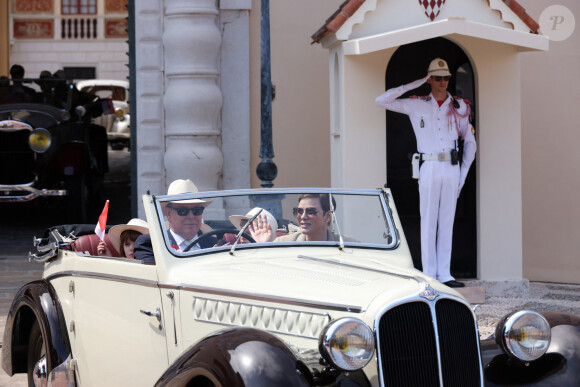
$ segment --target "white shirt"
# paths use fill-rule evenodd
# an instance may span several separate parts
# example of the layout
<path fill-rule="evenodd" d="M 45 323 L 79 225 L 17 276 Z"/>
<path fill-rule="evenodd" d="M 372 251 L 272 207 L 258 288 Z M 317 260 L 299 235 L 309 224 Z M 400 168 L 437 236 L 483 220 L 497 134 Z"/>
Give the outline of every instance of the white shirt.
<path fill-rule="evenodd" d="M 182 237 L 174 232 L 170 229 L 169 231 L 172 235 L 178 247 L 178 252 L 183 252 L 184 249 L 191 244 L 191 242 L 197 238 L 197 236 L 191 239 L 187 240 Z M 192 247 L 189 251 L 191 251 L 201 249 L 201 248 L 198 242 L 197 244 Z"/>

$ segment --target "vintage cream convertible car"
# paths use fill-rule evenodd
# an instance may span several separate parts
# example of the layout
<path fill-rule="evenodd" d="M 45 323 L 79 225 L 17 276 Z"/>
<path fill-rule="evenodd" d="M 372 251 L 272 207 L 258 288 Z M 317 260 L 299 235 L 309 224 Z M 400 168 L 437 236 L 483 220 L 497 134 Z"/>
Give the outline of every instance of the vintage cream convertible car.
<path fill-rule="evenodd" d="M 405 237 L 389 190 L 314 189 L 310 188 L 225 191 L 169 196 L 143 195 L 156 264 L 150 265 L 133 259 L 94 256 L 94 235 L 80 236 L 61 226 L 51 229 L 47 238 L 36 239 L 37 252 L 30 258 L 45 262 L 43 278 L 25 285 L 16 296 L 7 319 L 2 351 L 2 366 L 9 375 L 28 372 L 30 385 L 133 386 L 454 386 L 538 385 L 565 386 L 579 385 L 580 335 L 577 316 L 544 316 L 532 311 L 517 311 L 505 317 L 498 326 L 494 337 L 481 341 L 472 307 L 459 293 L 414 269 Z M 244 208 L 242 215 L 254 207 L 266 208 L 278 220 L 277 235 L 298 232 L 294 208 L 303 193 L 329 194 L 331 217 L 329 232 L 336 241 L 293 241 L 253 243 L 248 229 L 237 230 L 229 221 L 228 207 Z M 170 202 L 184 199 L 209 201 L 202 216 L 207 227 L 213 228 L 209 236 L 227 240 L 204 249 L 178 252 L 169 240 L 163 208 Z"/>

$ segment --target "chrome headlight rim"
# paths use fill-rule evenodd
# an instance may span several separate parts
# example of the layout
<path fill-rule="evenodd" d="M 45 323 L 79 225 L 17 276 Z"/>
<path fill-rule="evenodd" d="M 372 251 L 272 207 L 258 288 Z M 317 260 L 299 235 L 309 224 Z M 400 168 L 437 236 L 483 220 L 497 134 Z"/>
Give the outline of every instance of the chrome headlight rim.
<path fill-rule="evenodd" d="M 375 350 L 375 339 L 373 331 L 366 323 L 359 319 L 351 317 L 345 317 L 330 322 L 321 333 L 319 341 L 319 350 L 325 360 L 333 367 L 345 371 L 355 371 L 363 368 L 371 361 L 374 356 Z M 363 356 L 350 356 L 349 354 L 339 350 L 335 346 L 338 341 L 344 341 L 345 337 L 353 338 L 354 337 L 358 338 L 362 344 L 359 350 L 363 352 Z M 350 346 L 350 340 L 346 339 Z"/>
<path fill-rule="evenodd" d="M 32 130 L 28 138 L 28 143 L 31 150 L 37 153 L 45 153 L 50 147 L 52 143 L 52 135 L 47 129 L 39 127 Z M 40 145 L 34 137 L 39 137 L 44 139 L 44 142 Z"/>
<path fill-rule="evenodd" d="M 524 362 L 530 362 L 538 359 L 546 353 L 550 345 L 551 339 L 551 328 L 546 318 L 537 312 L 529 310 L 520 310 L 507 315 L 499 322 L 496 328 L 496 341 L 505 353 L 514 359 Z M 521 345 L 519 339 L 523 335 L 527 338 L 526 332 L 520 332 L 524 329 L 529 329 L 531 328 L 538 329 L 539 333 L 543 333 L 546 337 L 542 340 L 543 344 L 541 348 L 527 353 L 527 348 L 523 345 Z M 527 328 L 519 326 L 522 322 L 523 318 L 532 320 L 526 324 Z"/>

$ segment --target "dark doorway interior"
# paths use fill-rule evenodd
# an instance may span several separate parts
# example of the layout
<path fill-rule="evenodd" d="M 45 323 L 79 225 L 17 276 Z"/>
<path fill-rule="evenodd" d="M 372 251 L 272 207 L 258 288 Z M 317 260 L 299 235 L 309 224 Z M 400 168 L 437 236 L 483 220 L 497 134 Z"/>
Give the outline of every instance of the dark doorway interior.
<path fill-rule="evenodd" d="M 417 180 L 411 178 L 410 154 L 416 151 L 416 139 L 408 116 L 387 110 L 387 185 L 392 191 L 416 268 L 421 269 L 419 194 Z M 469 100 L 472 104 L 471 122 L 475 127 L 476 107 L 473 70 L 469 60 L 461 48 L 445 38 L 436 38 L 402 46 L 396 51 L 387 66 L 385 84 L 387 89 L 411 82 L 424 76 L 431 60 L 439 56 L 447 61 L 452 75 L 448 89 L 451 94 Z M 465 185 L 458 200 L 454 226 L 451 271 L 452 275 L 458 278 L 477 278 L 476 201 L 476 161 L 471 166 Z M 429 86 L 425 83 L 422 87 L 405 94 L 403 98 L 412 95 L 427 95 L 430 91 Z"/>

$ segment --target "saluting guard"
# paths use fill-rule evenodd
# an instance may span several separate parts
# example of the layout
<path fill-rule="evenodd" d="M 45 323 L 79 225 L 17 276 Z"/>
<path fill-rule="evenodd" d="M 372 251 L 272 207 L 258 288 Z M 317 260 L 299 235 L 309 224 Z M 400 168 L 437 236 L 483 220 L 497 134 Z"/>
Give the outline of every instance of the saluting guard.
<path fill-rule="evenodd" d="M 469 121 L 470 105 L 467 100 L 451 96 L 447 90 L 451 74 L 446 61 L 440 58 L 433 59 L 428 68 L 428 73 L 425 77 L 405 85 L 390 89 L 375 99 L 379 106 L 393 111 L 405 114 L 409 117 L 417 140 L 417 152 L 412 157 L 413 177 L 419 180 L 421 230 L 421 249 L 423 272 L 428 275 L 451 287 L 464 287 L 463 283 L 455 280 L 451 275 L 450 268 L 453 228 L 457 199 L 465 182 L 470 167 L 475 157 L 476 145 L 473 128 Z M 426 82 L 431 86 L 431 93 L 427 96 L 396 99 L 403 94 L 419 87 Z M 459 150 L 458 143 L 463 140 L 463 149 L 462 160 L 459 160 Z"/>

